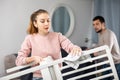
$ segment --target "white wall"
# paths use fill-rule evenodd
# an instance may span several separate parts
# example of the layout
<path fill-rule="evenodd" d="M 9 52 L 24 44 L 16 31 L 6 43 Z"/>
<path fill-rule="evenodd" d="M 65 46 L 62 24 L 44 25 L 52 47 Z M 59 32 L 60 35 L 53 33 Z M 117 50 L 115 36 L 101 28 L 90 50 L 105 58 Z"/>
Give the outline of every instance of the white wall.
<path fill-rule="evenodd" d="M 26 35 L 26 31 L 29 21 L 30 16 L 32 12 L 38 9 L 42 8 L 48 10 L 50 13 L 51 11 L 55 5 L 60 4 L 58 3 L 63 3 L 69 5 L 73 10 L 75 17 L 75 28 L 72 35 L 69 37 L 72 42 L 80 46 L 85 46 L 87 45 L 84 41 L 86 37 L 89 37 L 91 26 L 92 8 L 92 0 L 0 0 L 0 56 L 1 54 L 0 59 L 0 76 L 3 76 L 5 72 L 4 67 L 4 63 L 3 65 L 4 60 L 4 56 L 9 54 L 16 53 L 20 48 L 21 44 L 24 39 L 24 38 Z"/>

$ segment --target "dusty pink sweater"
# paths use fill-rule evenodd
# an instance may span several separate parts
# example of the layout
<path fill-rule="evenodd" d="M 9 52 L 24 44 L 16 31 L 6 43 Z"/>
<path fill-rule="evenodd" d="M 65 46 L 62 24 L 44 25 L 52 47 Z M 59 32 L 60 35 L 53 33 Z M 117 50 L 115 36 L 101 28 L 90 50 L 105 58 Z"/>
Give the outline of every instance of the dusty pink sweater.
<path fill-rule="evenodd" d="M 49 34 L 45 36 L 42 36 L 38 34 L 35 34 L 26 36 L 26 37 L 21 46 L 21 48 L 18 53 L 18 55 L 16 61 L 16 65 L 25 65 L 26 63 L 25 58 L 26 60 L 26 58 L 31 52 L 31 56 L 37 56 L 44 57 L 42 58 L 49 56 L 53 56 L 51 57 L 55 60 L 61 58 L 61 53 L 60 55 L 61 49 L 62 48 L 69 53 L 73 47 L 79 47 L 77 46 L 72 44 L 70 40 L 69 40 L 64 36 L 60 33 L 53 32 L 49 32 Z M 39 71 L 35 71 L 37 72 L 34 72 L 33 76 L 36 77 L 42 77 Z"/>

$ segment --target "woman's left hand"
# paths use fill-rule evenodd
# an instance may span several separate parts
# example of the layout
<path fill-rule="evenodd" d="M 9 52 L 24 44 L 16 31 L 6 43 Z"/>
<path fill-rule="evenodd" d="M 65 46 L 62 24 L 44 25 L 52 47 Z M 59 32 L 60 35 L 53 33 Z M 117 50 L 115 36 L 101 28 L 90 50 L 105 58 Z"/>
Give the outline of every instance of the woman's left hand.
<path fill-rule="evenodd" d="M 71 55 L 76 56 L 80 56 L 82 51 L 82 49 L 77 47 L 75 48 L 73 48 L 70 53 Z"/>

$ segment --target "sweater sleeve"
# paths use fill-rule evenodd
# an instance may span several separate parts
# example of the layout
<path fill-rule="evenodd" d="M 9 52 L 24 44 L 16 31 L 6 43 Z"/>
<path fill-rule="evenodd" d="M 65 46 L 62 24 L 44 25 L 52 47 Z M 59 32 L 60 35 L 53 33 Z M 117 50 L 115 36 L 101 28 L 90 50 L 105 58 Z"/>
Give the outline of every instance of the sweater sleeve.
<path fill-rule="evenodd" d="M 114 39 L 115 35 L 113 32 L 111 32 L 106 36 L 104 41 L 106 42 L 104 42 L 106 46 L 107 44 L 110 50 L 111 53 L 111 51 L 114 43 Z"/>
<path fill-rule="evenodd" d="M 70 52 L 73 48 L 77 47 L 80 48 L 78 46 L 73 44 L 68 38 L 64 36 L 60 33 L 58 33 L 59 35 L 60 46 L 67 52 L 70 53 Z"/>
<path fill-rule="evenodd" d="M 26 37 L 21 46 L 21 48 L 18 52 L 18 55 L 16 59 L 16 65 L 18 66 L 19 65 L 23 65 L 27 64 L 25 60 L 26 58 L 26 56 L 27 58 L 31 51 L 30 37 L 31 36 L 26 36 Z"/>

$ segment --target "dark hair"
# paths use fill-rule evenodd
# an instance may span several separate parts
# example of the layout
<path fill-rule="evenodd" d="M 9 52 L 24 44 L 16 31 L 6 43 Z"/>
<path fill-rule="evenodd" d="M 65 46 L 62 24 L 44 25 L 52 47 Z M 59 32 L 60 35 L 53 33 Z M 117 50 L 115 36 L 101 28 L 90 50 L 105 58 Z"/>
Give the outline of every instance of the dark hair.
<path fill-rule="evenodd" d="M 105 23 L 105 19 L 101 16 L 97 16 L 93 18 L 93 21 L 98 20 L 102 23 Z"/>
<path fill-rule="evenodd" d="M 28 34 L 38 33 L 38 28 L 35 27 L 33 23 L 34 22 L 36 22 L 36 17 L 40 14 L 44 13 L 48 14 L 48 12 L 47 11 L 43 9 L 40 9 L 32 13 L 31 18 L 30 16 L 30 21 L 27 31 Z"/>

